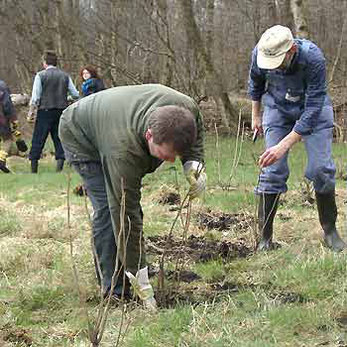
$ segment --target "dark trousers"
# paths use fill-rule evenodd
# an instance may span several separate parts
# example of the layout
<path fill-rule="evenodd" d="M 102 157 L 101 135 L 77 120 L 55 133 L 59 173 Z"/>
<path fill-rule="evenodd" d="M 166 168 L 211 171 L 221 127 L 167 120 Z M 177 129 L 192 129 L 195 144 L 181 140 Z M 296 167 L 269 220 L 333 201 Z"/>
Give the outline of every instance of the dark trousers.
<path fill-rule="evenodd" d="M 93 241 L 96 253 L 94 257 L 96 272 L 99 283 L 102 287 L 104 294 L 108 294 L 111 288 L 112 281 L 112 277 L 115 271 L 116 263 L 117 248 L 116 244 L 108 202 L 103 170 L 100 162 L 73 162 L 73 166 L 83 179 L 85 188 L 93 206 L 93 216 L 92 220 L 93 226 Z M 119 275 L 115 275 L 116 282 L 113 292 L 118 295 L 122 295 L 123 271 L 121 271 Z M 99 273 L 98 266 L 95 256 L 98 258 L 101 274 Z"/>
<path fill-rule="evenodd" d="M 60 119 L 63 109 L 50 109 L 48 110 L 38 110 L 36 121 L 32 138 L 32 144 L 31 149 L 29 155 L 29 160 L 39 160 L 41 156 L 45 143 L 49 134 L 50 134 L 54 144 L 55 150 L 55 159 L 65 159 L 64 152 L 60 140 L 58 136 L 58 127 Z"/>

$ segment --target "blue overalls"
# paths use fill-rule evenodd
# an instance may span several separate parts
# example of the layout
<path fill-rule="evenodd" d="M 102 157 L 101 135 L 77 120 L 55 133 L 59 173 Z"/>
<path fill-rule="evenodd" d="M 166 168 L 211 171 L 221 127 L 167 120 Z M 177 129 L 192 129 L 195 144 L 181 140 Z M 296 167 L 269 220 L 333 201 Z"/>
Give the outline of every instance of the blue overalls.
<path fill-rule="evenodd" d="M 263 119 L 263 126 L 266 148 L 276 145 L 293 130 L 302 136 L 305 146 L 308 158 L 305 176 L 313 182 L 315 190 L 320 193 L 332 192 L 335 187 L 335 168 L 332 158 L 331 153 L 333 122 L 333 111 L 330 99 L 326 92 L 325 59 L 317 46 L 310 41 L 295 39 L 298 49 L 290 68 L 285 71 L 277 69 L 273 70 L 263 70 L 258 68 L 256 62 L 257 47 L 254 49 L 249 82 L 249 93 L 253 101 L 261 99 L 264 106 Z M 255 190 L 256 194 L 274 194 L 286 192 L 287 188 L 286 182 L 289 176 L 289 172 L 287 160 L 288 153 L 279 160 L 270 166 L 263 169 L 261 173 L 259 183 Z"/>

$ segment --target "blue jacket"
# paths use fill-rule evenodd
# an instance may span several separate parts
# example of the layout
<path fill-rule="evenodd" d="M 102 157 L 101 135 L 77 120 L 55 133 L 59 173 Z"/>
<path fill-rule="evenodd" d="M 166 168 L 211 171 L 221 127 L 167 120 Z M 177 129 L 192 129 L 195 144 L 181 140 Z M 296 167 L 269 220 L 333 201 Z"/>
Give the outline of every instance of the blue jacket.
<path fill-rule="evenodd" d="M 82 83 L 82 92 L 83 96 L 87 96 L 89 95 L 105 89 L 104 86 L 103 81 L 100 79 L 94 78 L 90 78 Z"/>
<path fill-rule="evenodd" d="M 327 93 L 325 59 L 321 51 L 313 42 L 302 39 L 295 39 L 298 50 L 290 66 L 287 70 L 266 70 L 258 68 L 256 61 L 257 53 L 257 46 L 253 49 L 251 66 L 249 74 L 248 92 L 252 100 L 257 101 L 262 100 L 264 106 L 277 109 L 286 115 L 297 120 L 293 130 L 301 135 L 306 135 L 310 134 L 315 126 L 318 117 L 324 105 L 331 105 L 331 101 Z"/>

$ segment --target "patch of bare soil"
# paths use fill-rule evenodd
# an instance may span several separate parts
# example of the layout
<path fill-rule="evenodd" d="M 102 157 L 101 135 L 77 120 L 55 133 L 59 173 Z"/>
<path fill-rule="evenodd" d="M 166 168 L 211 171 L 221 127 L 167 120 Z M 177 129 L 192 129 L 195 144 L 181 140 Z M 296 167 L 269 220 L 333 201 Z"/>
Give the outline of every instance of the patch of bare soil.
<path fill-rule="evenodd" d="M 173 279 L 176 281 L 180 281 L 188 283 L 201 279 L 201 277 L 192 271 L 186 270 L 182 270 L 180 271 L 168 271 L 167 274 L 167 278 L 169 279 Z"/>
<path fill-rule="evenodd" d="M 179 205 L 181 202 L 181 198 L 179 194 L 175 192 L 163 192 L 159 198 L 158 202 L 161 204 L 175 205 Z"/>
<path fill-rule="evenodd" d="M 347 330 L 347 312 L 344 312 L 342 313 L 337 317 L 335 319 L 340 327 L 344 329 L 346 332 Z"/>
<path fill-rule="evenodd" d="M 21 346 L 32 346 L 33 342 L 30 332 L 24 329 L 16 328 L 12 328 L 6 326 L 2 328 L 2 335 L 3 333 L 2 339 L 5 341 L 17 344 Z"/>
<path fill-rule="evenodd" d="M 308 301 L 303 295 L 293 292 L 281 292 L 279 293 L 272 293 L 270 296 L 274 301 L 280 303 L 278 304 L 297 303 L 304 303 Z"/>
<path fill-rule="evenodd" d="M 248 214 L 244 213 L 239 213 L 231 214 L 220 212 L 214 212 L 210 211 L 205 213 L 199 213 L 197 217 L 200 228 L 215 229 L 220 231 L 232 229 L 239 231 L 246 231 L 254 225 L 254 217 Z"/>
<path fill-rule="evenodd" d="M 154 254 L 162 254 L 165 250 L 167 258 L 170 260 L 181 259 L 189 260 L 195 262 L 201 262 L 219 258 L 226 259 L 239 258 L 243 258 L 252 253 L 251 249 L 245 245 L 245 242 L 241 239 L 235 243 L 224 241 L 220 241 L 208 240 L 202 236 L 198 237 L 191 234 L 185 242 L 181 239 L 176 239 L 172 238 L 167 240 L 166 236 L 152 236 L 147 238 L 147 252 Z"/>
<path fill-rule="evenodd" d="M 193 306 L 193 307 L 205 302 L 209 303 L 214 302 L 225 299 L 224 294 L 232 292 L 238 292 L 238 286 L 229 284 L 224 286 L 220 285 L 212 284 L 208 287 L 201 288 L 197 286 L 186 288 L 180 288 L 178 289 L 170 288 L 171 290 L 163 295 L 160 293 L 156 293 L 156 298 L 158 307 L 163 308 L 172 308 L 178 305 L 189 305 Z"/>

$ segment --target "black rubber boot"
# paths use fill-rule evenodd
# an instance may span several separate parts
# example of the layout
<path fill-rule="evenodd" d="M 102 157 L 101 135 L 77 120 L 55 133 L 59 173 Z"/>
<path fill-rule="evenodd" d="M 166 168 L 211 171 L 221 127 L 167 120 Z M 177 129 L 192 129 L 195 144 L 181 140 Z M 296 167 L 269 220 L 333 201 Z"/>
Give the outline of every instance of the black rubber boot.
<path fill-rule="evenodd" d="M 4 150 L 0 150 L 0 170 L 4 172 L 5 173 L 10 173 L 10 171 L 6 165 L 6 159 L 8 155 L 9 154 L 5 151 Z"/>
<path fill-rule="evenodd" d="M 346 248 L 346 245 L 339 235 L 336 228 L 337 210 L 335 198 L 335 190 L 327 193 L 320 193 L 316 192 L 317 205 L 320 223 L 324 232 L 324 239 L 326 246 L 330 248 L 334 251 L 339 252 Z"/>
<path fill-rule="evenodd" d="M 18 139 L 16 142 L 17 149 L 21 152 L 26 152 L 28 149 L 26 142 L 22 139 Z"/>
<path fill-rule="evenodd" d="M 6 164 L 6 160 L 0 160 L 0 170 L 4 172 L 5 173 L 10 173 L 10 171 L 7 167 Z"/>
<path fill-rule="evenodd" d="M 38 160 L 31 160 L 31 173 L 37 173 L 38 171 Z"/>
<path fill-rule="evenodd" d="M 258 208 L 258 223 L 260 238 L 260 240 L 257 246 L 257 251 L 266 251 L 272 249 L 273 225 L 274 218 L 277 210 L 279 199 L 280 194 L 261 194 L 260 196 Z"/>
<path fill-rule="evenodd" d="M 60 172 L 62 171 L 64 166 L 64 161 L 66 160 L 62 159 L 57 159 L 57 161 L 56 172 Z"/>

